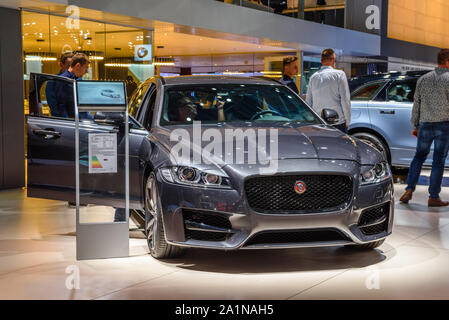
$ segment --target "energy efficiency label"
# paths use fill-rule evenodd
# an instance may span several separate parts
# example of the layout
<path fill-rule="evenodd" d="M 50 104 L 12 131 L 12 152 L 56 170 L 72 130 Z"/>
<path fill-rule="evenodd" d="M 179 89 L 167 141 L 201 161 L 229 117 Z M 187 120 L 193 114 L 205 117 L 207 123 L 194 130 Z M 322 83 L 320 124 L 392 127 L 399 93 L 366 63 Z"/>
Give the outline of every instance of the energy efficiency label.
<path fill-rule="evenodd" d="M 88 146 L 89 168 L 89 174 L 102 173 L 117 173 L 117 133 L 89 133 L 88 136 Z"/>

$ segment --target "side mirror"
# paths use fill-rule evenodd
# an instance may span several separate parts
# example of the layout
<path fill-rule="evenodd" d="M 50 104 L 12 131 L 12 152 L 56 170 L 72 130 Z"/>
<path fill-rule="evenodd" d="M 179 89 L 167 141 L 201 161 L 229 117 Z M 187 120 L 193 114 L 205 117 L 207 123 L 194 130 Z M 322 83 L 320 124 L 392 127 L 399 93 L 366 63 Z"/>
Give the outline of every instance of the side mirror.
<path fill-rule="evenodd" d="M 336 124 L 339 122 L 339 118 L 338 114 L 335 110 L 331 109 L 323 109 L 321 114 L 323 119 L 330 125 Z"/>
<path fill-rule="evenodd" d="M 96 112 L 96 113 L 94 117 L 94 122 L 101 124 L 119 126 L 119 127 L 124 126 L 125 117 L 123 113 L 119 112 Z"/>

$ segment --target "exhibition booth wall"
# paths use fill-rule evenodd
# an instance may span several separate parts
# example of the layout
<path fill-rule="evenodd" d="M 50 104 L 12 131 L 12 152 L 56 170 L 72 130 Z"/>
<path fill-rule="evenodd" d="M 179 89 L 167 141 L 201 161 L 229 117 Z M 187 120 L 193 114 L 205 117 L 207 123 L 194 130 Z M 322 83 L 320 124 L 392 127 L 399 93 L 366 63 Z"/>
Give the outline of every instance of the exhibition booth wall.
<path fill-rule="evenodd" d="M 25 180 L 24 143 L 24 135 L 23 98 L 23 78 L 22 63 L 21 59 L 22 55 L 21 26 L 20 11 L 0 7 L 0 114 L 0 188 L 10 188 L 24 186 Z"/>

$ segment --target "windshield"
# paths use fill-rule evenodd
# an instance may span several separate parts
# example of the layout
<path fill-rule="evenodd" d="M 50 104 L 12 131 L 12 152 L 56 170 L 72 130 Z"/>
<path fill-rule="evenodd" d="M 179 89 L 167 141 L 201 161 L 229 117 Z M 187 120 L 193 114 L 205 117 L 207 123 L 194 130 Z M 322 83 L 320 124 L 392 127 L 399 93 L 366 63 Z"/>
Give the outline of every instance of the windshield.
<path fill-rule="evenodd" d="M 242 84 L 213 85 L 177 86 L 170 87 L 166 90 L 161 120 L 161 125 L 189 124 L 193 121 L 199 121 L 207 123 L 230 122 L 267 121 L 296 122 L 306 124 L 322 124 L 321 120 L 312 112 L 307 105 L 287 88 L 282 86 L 264 85 L 246 85 Z"/>

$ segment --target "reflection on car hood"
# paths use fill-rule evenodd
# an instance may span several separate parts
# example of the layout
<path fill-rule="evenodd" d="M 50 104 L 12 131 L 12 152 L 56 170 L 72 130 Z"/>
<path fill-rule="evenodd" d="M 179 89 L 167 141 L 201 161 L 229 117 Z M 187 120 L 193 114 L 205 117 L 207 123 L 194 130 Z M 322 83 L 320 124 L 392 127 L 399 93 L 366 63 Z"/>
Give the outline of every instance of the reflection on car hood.
<path fill-rule="evenodd" d="M 270 124 L 249 123 L 245 126 L 241 124 L 223 124 L 211 126 L 204 125 L 198 130 L 202 136 L 209 128 L 220 134 L 223 140 L 216 146 L 221 147 L 221 154 L 215 152 L 215 157 L 208 157 L 209 161 L 221 166 L 231 163 L 238 163 L 235 155 L 239 152 L 238 143 L 244 143 L 245 157 L 245 164 L 247 160 L 248 146 L 244 133 L 248 133 L 248 129 L 253 129 L 255 133 L 262 132 L 265 128 L 266 136 L 265 142 L 266 146 L 266 152 L 254 145 L 252 150 L 257 150 L 258 155 L 266 158 L 267 154 L 271 160 L 296 159 L 315 159 L 346 160 L 369 164 L 374 163 L 379 156 L 378 152 L 357 140 L 331 127 L 323 125 L 312 125 L 306 126 L 293 123 L 288 123 L 277 126 Z M 171 126 L 169 127 L 161 128 L 153 132 L 157 140 L 170 150 L 178 144 L 179 140 L 174 139 L 179 132 L 189 133 L 190 139 L 190 150 L 200 151 L 210 144 L 212 140 L 202 141 L 196 141 L 192 138 L 194 131 L 193 126 Z M 233 140 L 233 153 L 231 158 L 228 151 L 226 155 L 225 134 L 233 130 L 236 134 Z M 270 139 L 272 144 L 277 140 L 277 153 L 275 145 L 270 145 Z M 174 141 L 169 140 L 171 134 Z M 234 131 L 239 129 L 243 132 Z"/>

